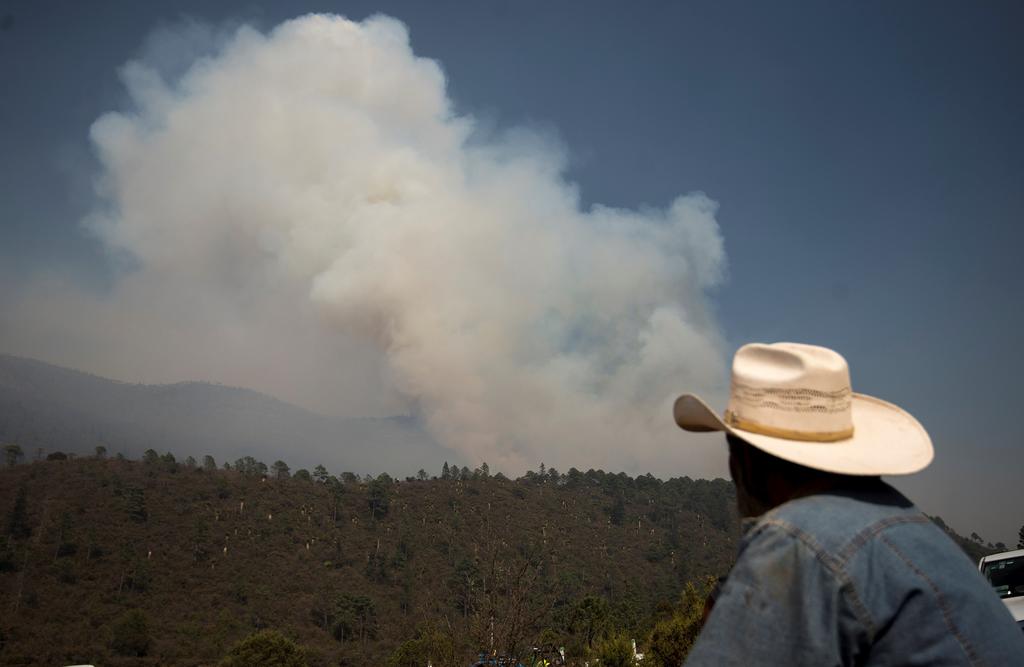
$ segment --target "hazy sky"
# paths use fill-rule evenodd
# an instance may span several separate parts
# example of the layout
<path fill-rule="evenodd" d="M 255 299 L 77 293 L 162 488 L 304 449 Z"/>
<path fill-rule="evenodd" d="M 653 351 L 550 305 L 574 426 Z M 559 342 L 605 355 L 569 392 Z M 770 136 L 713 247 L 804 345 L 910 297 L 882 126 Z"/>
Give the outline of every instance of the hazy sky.
<path fill-rule="evenodd" d="M 435 111 L 387 123 L 363 157 L 322 158 L 332 170 L 374 164 L 406 136 L 424 162 L 408 168 L 448 193 L 444 218 L 457 220 L 491 204 L 509 210 L 478 239 L 475 226 L 452 226 L 438 241 L 453 254 L 478 250 L 476 264 L 411 264 L 448 287 L 443 290 L 400 284 L 380 297 L 408 314 L 398 331 L 403 353 L 357 338 L 340 342 L 305 322 L 338 319 L 344 332 L 377 325 L 379 303 L 353 298 L 347 265 L 323 264 L 302 273 L 309 257 L 283 251 L 274 261 L 315 282 L 310 305 L 247 336 L 257 319 L 251 312 L 217 326 L 233 347 L 258 349 L 289 336 L 300 340 L 286 364 L 304 372 L 245 375 L 224 361 L 224 377 L 193 378 L 247 383 L 326 411 L 329 401 L 308 399 L 302 377 L 322 395 L 346 396 L 339 413 L 413 411 L 423 414 L 441 440 L 482 420 L 514 435 L 511 444 L 495 441 L 482 426 L 477 440 L 452 445 L 461 452 L 510 447 L 531 463 L 531 438 L 572 438 L 571 426 L 609 411 L 637 411 L 657 402 L 638 395 L 638 385 L 714 391 L 734 348 L 747 341 L 795 340 L 834 347 L 850 360 L 854 389 L 893 401 L 917 415 L 934 439 L 938 455 L 930 470 L 896 484 L 961 530 L 1009 542 L 1024 519 L 1024 497 L 1017 477 L 1024 464 L 1024 443 L 1013 416 L 1024 359 L 1017 353 L 1024 281 L 1016 267 L 1024 235 L 1024 40 L 1018 39 L 1024 13 L 1019 3 L 634 3 L 422 2 L 346 3 L 52 2 L 0 0 L 0 307 L 0 336 L 2 349 L 129 380 L 169 381 L 169 367 L 217 369 L 218 351 L 192 357 L 167 351 L 203 331 L 186 317 L 178 334 L 164 326 L 186 309 L 205 324 L 202 307 L 162 305 L 201 285 L 222 254 L 205 264 L 195 258 L 210 249 L 191 231 L 165 241 L 158 216 L 130 216 L 124 194 L 95 195 L 94 180 L 130 189 L 148 177 L 147 164 L 175 164 L 189 174 L 190 140 L 207 144 L 221 137 L 183 129 L 176 159 L 148 151 L 147 133 L 162 119 L 211 107 L 246 126 L 245 96 L 264 84 L 217 89 L 217 106 L 204 107 L 172 85 L 206 55 L 213 75 L 249 77 L 253 65 L 221 57 L 243 23 L 266 36 L 280 23 L 308 12 L 334 13 L 358 22 L 378 12 L 404 23 L 413 55 L 435 61 L 441 74 L 408 107 Z M 724 469 L 724 460 L 675 469 L 643 446 L 629 459 L 614 454 L 643 417 L 632 414 L 601 447 L 600 460 L 664 476 Z M 509 335 L 530 336 L 545 312 L 552 330 L 520 359 L 494 360 L 502 332 L 472 335 L 479 322 L 507 322 Z M 456 377 L 484 385 L 483 398 L 468 407 L 432 382 L 458 358 L 468 366 Z M 176 94 L 145 109 L 149 83 L 123 75 L 130 60 L 156 71 Z M 98 132 L 97 120 L 113 111 L 133 111 L 142 148 L 124 148 L 123 127 Z M 210 279 L 232 304 L 248 298 L 252 275 L 234 270 Z M 407 53 L 392 65 L 412 83 L 394 83 L 381 104 L 416 91 L 420 62 Z M 101 299 L 103 317 L 119 325 L 116 350 L 95 341 L 109 332 L 87 314 L 99 310 L 67 285 Z M 453 295 L 439 309 L 461 324 L 453 333 L 416 307 L 433 294 Z M 161 318 L 125 321 L 103 294 L 123 304 L 160 304 Z M 105 234 L 82 230 L 82 218 L 107 210 L 115 202 L 121 221 Z M 538 274 L 513 267 L 491 271 L 479 254 L 507 247 L 517 267 L 539 261 Z M 622 361 L 638 355 L 668 370 L 634 377 Z M 337 371 L 301 351 L 325 349 L 350 361 Z M 177 178 L 164 174 L 168 201 L 196 195 Z M 241 168 L 265 154 L 256 141 L 234 149 Z M 353 245 L 372 255 L 392 241 L 353 234 Z M 292 290 L 277 283 L 259 307 L 291 302 Z M 524 417 L 549 408 L 560 391 L 570 398 L 550 416 L 524 425 Z M 331 78 L 331 63 L 306 59 L 294 66 Z M 678 249 L 659 241 L 651 228 L 689 237 Z M 506 306 L 532 278 L 537 301 Z M 616 345 L 618 334 L 651 343 L 639 351 Z M 580 446 L 564 453 L 581 469 L 592 466 Z M 267 55 L 289 47 L 283 38 L 259 47 Z M 231 171 L 214 170 L 210 182 L 230 184 Z M 435 339 L 453 343 L 447 357 L 436 355 Z M 577 279 L 585 290 L 544 289 Z M 261 174 L 272 183 L 295 175 L 294 171 Z M 374 286 L 396 273 L 363 273 Z M 404 245 L 419 237 L 408 221 L 401 238 Z M 635 313 L 622 294 L 630 290 L 643 305 Z M 373 114 L 375 101 L 345 111 Z M 665 349 L 660 336 L 687 340 Z M 466 311 L 463 302 L 498 306 Z M 223 312 L 223 294 L 208 307 Z"/>

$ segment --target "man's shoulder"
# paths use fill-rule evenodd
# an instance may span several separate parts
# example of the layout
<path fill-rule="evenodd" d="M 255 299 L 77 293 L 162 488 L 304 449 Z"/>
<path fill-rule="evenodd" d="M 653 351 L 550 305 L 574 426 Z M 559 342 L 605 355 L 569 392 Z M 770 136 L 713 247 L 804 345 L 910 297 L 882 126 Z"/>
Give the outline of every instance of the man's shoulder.
<path fill-rule="evenodd" d="M 816 551 L 838 557 L 842 554 L 848 554 L 884 532 L 897 531 L 900 526 L 915 525 L 927 526 L 926 531 L 942 532 L 904 496 L 880 481 L 875 485 L 836 492 L 806 496 L 783 504 L 760 517 L 748 533 L 749 538 L 756 539 L 759 534 L 783 532 L 803 542 Z"/>

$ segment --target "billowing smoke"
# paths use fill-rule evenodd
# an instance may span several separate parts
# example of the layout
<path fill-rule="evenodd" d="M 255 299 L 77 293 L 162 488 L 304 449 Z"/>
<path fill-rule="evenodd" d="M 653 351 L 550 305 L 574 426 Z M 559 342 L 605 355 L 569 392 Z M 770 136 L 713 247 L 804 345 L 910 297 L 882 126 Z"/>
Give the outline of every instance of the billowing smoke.
<path fill-rule="evenodd" d="M 383 16 L 356 23 L 335 16 L 311 15 L 287 22 L 265 34 L 244 26 L 221 39 L 216 49 L 170 72 L 144 59 L 127 63 L 122 72 L 131 110 L 105 114 L 91 129 L 101 168 L 98 209 L 86 222 L 117 260 L 129 266 L 109 296 L 97 301 L 66 295 L 59 310 L 66 326 L 91 343 L 78 345 L 95 369 L 146 381 L 203 378 L 250 386 L 338 414 L 415 414 L 437 440 L 464 458 L 516 473 L 540 463 L 679 474 L 708 472 L 671 424 L 669 402 L 681 388 L 716 392 L 724 374 L 720 336 L 705 304 L 707 290 L 721 281 L 725 260 L 713 202 L 701 194 L 682 195 L 664 209 L 622 210 L 597 206 L 582 211 L 577 190 L 565 178 L 565 152 L 556 142 L 523 129 L 485 134 L 470 117 L 455 114 L 439 63 L 413 55 L 404 24 Z"/>

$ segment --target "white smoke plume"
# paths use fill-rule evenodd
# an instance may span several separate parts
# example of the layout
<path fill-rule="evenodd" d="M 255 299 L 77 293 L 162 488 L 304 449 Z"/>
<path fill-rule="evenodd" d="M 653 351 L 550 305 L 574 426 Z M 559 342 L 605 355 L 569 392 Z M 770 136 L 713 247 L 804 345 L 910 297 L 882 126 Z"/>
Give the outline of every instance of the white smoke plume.
<path fill-rule="evenodd" d="M 405 25 L 381 15 L 357 24 L 336 16 L 308 15 L 264 33 L 243 26 L 172 75 L 141 58 L 122 70 L 131 109 L 102 116 L 91 130 L 101 169 L 98 211 L 86 222 L 107 247 L 133 267 L 100 302 L 66 294 L 54 311 L 89 344 L 78 346 L 96 370 L 147 380 L 210 378 L 245 385 L 339 414 L 403 412 L 420 416 L 433 437 L 468 461 L 515 473 L 538 464 L 680 474 L 720 472 L 721 453 L 702 460 L 671 422 L 669 402 L 681 389 L 718 392 L 724 375 L 722 340 L 706 305 L 707 291 L 722 280 L 725 259 L 713 201 L 700 194 L 682 195 L 664 209 L 622 210 L 597 206 L 582 211 L 576 188 L 566 180 L 563 147 L 526 129 L 485 136 L 471 117 L 456 115 L 439 63 L 413 55 Z"/>

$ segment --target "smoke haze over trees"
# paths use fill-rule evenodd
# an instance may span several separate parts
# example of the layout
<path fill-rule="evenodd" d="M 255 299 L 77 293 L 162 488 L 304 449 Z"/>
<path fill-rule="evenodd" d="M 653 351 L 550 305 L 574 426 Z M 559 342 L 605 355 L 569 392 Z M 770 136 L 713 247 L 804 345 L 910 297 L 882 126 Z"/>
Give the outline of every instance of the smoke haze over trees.
<path fill-rule="evenodd" d="M 97 297 L 53 278 L 20 295 L 1 344 L 52 360 L 130 380 L 203 378 L 260 389 L 328 414 L 348 416 L 413 416 L 440 443 L 466 460 L 484 460 L 515 473 L 542 458 L 563 469 L 585 459 L 595 465 L 636 471 L 663 467 L 697 476 L 724 472 L 717 449 L 681 448 L 666 406 L 682 386 L 715 394 L 724 377 L 722 340 L 704 301 L 726 269 L 714 202 L 700 193 L 684 194 L 661 206 L 629 210 L 581 205 L 575 186 L 566 180 L 564 148 L 548 135 L 520 128 L 496 134 L 454 108 L 440 63 L 414 55 L 403 23 L 380 15 L 358 23 L 320 14 L 288 21 L 264 33 L 248 27 L 219 32 L 191 22 L 156 33 L 140 57 L 125 64 L 120 75 L 131 103 L 96 120 L 90 135 L 100 164 L 96 208 L 85 224 L 124 267 L 110 292 Z"/>

